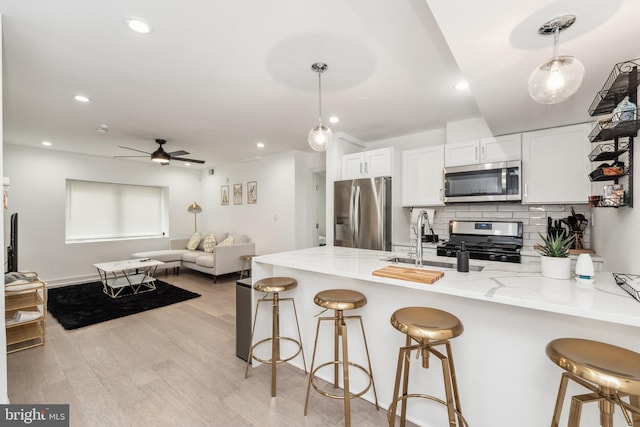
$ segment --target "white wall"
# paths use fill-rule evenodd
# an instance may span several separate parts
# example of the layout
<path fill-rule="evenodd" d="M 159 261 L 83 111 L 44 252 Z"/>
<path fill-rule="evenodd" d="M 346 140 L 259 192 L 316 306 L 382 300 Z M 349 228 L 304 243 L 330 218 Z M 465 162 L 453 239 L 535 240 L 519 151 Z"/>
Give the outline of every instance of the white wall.
<path fill-rule="evenodd" d="M 599 255 L 605 258 L 604 269 L 607 271 L 636 274 L 640 274 L 640 189 L 637 185 L 640 174 L 640 157 L 637 153 L 639 147 L 636 142 L 634 156 L 634 168 L 633 172 L 635 177 L 634 208 L 623 207 L 619 208 L 592 208 L 593 228 L 593 241 Z M 625 189 L 628 188 L 625 181 Z"/>
<path fill-rule="evenodd" d="M 225 231 L 246 234 L 256 245 L 256 254 L 263 254 L 279 252 L 312 246 L 312 208 L 308 204 L 313 201 L 309 192 L 313 182 L 312 177 L 313 171 L 324 168 L 324 155 L 292 151 L 267 157 L 252 162 L 232 164 L 216 168 L 214 175 L 202 175 L 202 189 L 199 202 L 203 208 L 199 229 L 203 232 L 214 231 Z M 232 199 L 228 206 L 221 206 L 221 186 L 228 184 L 232 192 L 233 184 L 243 184 L 243 204 L 234 206 Z M 258 191 L 257 204 L 246 204 L 246 187 L 248 181 L 256 181 Z"/>
<path fill-rule="evenodd" d="M 4 175 L 11 179 L 10 207 L 7 213 L 19 212 L 19 269 L 23 271 L 37 271 L 43 279 L 50 284 L 76 282 L 98 276 L 92 263 L 131 258 L 131 254 L 140 251 L 168 248 L 168 238 L 189 236 L 193 231 L 193 218 L 186 210 L 188 205 L 200 196 L 200 171 L 174 167 L 163 167 L 155 164 L 74 154 L 43 149 L 4 144 Z M 169 187 L 170 222 L 169 235 L 165 238 L 65 244 L 66 179 L 72 179 Z M 8 215 L 5 213 L 5 233 L 8 226 Z"/>

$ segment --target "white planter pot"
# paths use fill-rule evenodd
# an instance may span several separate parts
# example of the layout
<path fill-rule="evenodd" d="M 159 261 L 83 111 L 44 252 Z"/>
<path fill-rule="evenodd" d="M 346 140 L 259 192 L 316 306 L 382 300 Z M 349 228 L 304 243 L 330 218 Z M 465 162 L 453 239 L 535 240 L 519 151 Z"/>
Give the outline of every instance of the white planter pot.
<path fill-rule="evenodd" d="M 560 279 L 567 280 L 571 278 L 571 261 L 569 257 L 564 258 L 541 256 L 541 273 L 543 277 L 555 279 Z"/>

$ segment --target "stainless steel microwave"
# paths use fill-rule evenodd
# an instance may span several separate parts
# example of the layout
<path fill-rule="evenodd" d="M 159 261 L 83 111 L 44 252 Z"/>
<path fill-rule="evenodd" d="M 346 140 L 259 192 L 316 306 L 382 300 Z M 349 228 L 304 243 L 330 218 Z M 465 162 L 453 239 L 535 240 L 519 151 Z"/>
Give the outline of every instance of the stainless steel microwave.
<path fill-rule="evenodd" d="M 444 175 L 445 203 L 462 202 L 521 201 L 521 161 L 510 161 L 506 162 L 488 163 L 444 168 Z"/>

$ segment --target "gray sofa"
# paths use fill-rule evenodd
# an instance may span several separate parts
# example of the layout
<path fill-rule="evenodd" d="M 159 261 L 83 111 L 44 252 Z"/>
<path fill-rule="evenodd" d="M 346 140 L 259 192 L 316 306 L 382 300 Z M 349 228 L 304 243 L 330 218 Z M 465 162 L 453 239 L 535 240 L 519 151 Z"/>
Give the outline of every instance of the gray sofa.
<path fill-rule="evenodd" d="M 217 276 L 241 271 L 243 267 L 241 257 L 242 255 L 255 255 L 255 244 L 249 240 L 246 235 L 235 233 L 220 233 L 214 232 L 217 244 L 212 253 L 205 253 L 203 246 L 205 233 L 196 250 L 191 251 L 186 248 L 189 238 L 177 239 L 170 239 L 170 249 L 133 253 L 133 258 L 150 258 L 166 263 L 158 268 L 178 270 L 180 266 L 213 275 L 215 284 Z M 218 244 L 231 235 L 234 239 L 234 243 L 226 245 Z"/>

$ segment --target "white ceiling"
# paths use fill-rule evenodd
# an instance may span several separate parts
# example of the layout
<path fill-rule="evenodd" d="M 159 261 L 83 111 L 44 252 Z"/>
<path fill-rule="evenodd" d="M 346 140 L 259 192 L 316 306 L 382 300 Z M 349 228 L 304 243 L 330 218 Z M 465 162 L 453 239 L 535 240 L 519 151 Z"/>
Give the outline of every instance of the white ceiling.
<path fill-rule="evenodd" d="M 553 1 L 493 0 L 478 2 L 463 0 L 240 0 L 236 1 L 190 0 L 163 2 L 148 0 L 0 0 L 3 28 L 4 143 L 41 147 L 43 139 L 53 142 L 51 149 L 107 156 L 137 154 L 117 146 L 153 152 L 155 138 L 168 139 L 166 151 L 187 150 L 188 157 L 206 160 L 205 168 L 294 149 L 310 151 L 305 139 L 310 128 L 317 122 L 318 76 L 309 68 L 314 61 L 326 62 L 330 69 L 322 75 L 324 121 L 333 114 L 342 120 L 331 128 L 367 142 L 442 127 L 448 122 L 483 115 L 495 135 L 590 120 L 586 110 L 615 63 L 639 57 L 640 2 L 636 0 L 561 0 Z M 539 25 L 566 12 L 577 15 L 576 23 L 560 35 L 560 53 L 577 56 L 585 65 L 587 75 L 579 92 L 567 102 L 552 106 L 536 104 L 527 94 L 527 81 L 532 69 L 552 55 L 552 37 L 537 35 Z M 150 22 L 153 32 L 145 36 L 129 30 L 124 21 L 131 16 Z M 463 76 L 471 83 L 470 91 L 456 91 L 452 86 Z M 72 98 L 80 92 L 93 100 L 83 105 Z M 110 127 L 106 135 L 95 132 L 102 123 Z M 267 147 L 255 148 L 259 140 Z"/>

